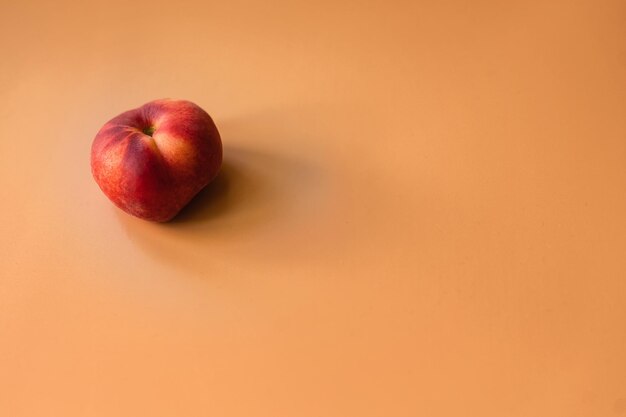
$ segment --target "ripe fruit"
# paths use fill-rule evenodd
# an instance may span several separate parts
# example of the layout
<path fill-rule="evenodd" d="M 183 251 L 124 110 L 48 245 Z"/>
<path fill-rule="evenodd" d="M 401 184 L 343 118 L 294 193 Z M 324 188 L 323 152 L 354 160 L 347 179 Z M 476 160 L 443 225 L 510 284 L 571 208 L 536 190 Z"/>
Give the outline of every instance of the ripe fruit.
<path fill-rule="evenodd" d="M 219 133 L 210 116 L 198 106 L 188 101 L 163 99 L 149 102 L 138 108 L 124 112 L 107 122 L 100 130 L 93 141 L 91 151 L 91 168 L 94 179 L 107 197 L 119 208 L 132 215 L 151 221 L 164 222 L 171 219 L 201 190 L 216 177 L 222 162 L 222 146 Z"/>

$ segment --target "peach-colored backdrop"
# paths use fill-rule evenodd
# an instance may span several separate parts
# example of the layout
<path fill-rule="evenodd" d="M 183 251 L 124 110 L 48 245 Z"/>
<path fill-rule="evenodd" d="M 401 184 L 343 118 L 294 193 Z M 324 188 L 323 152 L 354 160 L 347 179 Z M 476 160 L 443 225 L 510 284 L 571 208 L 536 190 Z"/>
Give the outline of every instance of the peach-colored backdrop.
<path fill-rule="evenodd" d="M 3 1 L 0 11 L 0 416 L 213 416 L 226 417 L 603 416 L 626 415 L 626 3 L 620 0 L 506 1 L 185 1 Z M 173 224 L 159 225 L 136 220 L 114 208 L 93 182 L 89 168 L 90 141 L 103 123 L 116 114 L 160 97 L 186 98 L 200 104 L 214 117 L 225 143 L 225 165 L 221 176 Z"/>

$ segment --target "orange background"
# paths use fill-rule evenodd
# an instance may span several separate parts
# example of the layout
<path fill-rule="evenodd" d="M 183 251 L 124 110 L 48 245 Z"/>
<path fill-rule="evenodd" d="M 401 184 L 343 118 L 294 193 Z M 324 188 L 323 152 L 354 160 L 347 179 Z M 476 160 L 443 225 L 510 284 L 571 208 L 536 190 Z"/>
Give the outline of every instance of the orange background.
<path fill-rule="evenodd" d="M 276 1 L 68 2 L 4 0 L 0 6 L 0 277 L 0 416 L 217 416 L 222 417 L 605 416 L 626 415 L 626 6 L 623 1 L 336 1 L 306 2 Z M 122 213 L 107 200 L 90 177 L 90 143 L 102 124 L 119 113 L 160 97 L 185 98 L 198 103 L 215 118 L 226 148 L 222 175 L 174 223 L 150 224 Z"/>

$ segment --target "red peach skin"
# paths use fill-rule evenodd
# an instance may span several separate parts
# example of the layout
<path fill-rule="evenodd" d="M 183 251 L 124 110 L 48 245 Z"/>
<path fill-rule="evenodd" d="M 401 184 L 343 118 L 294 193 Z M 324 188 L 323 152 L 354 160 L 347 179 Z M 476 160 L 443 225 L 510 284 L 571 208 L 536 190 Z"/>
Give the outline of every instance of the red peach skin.
<path fill-rule="evenodd" d="M 138 108 L 124 112 L 106 123 L 97 134 L 91 147 L 91 168 L 94 179 L 107 197 L 119 208 L 130 214 L 143 219 L 159 222 L 169 221 L 201 190 L 215 178 L 222 164 L 222 145 L 219 133 L 212 119 L 203 109 L 191 102 L 182 100 L 161 99 L 149 102 Z"/>

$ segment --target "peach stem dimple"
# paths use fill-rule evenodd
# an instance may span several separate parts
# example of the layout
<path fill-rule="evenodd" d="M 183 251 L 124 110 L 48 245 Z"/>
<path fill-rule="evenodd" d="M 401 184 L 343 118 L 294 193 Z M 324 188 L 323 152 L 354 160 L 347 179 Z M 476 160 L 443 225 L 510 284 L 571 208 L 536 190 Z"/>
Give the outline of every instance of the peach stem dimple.
<path fill-rule="evenodd" d="M 156 129 L 155 128 L 153 125 L 151 125 L 144 127 L 142 130 L 143 133 L 147 135 L 152 137 Z"/>

